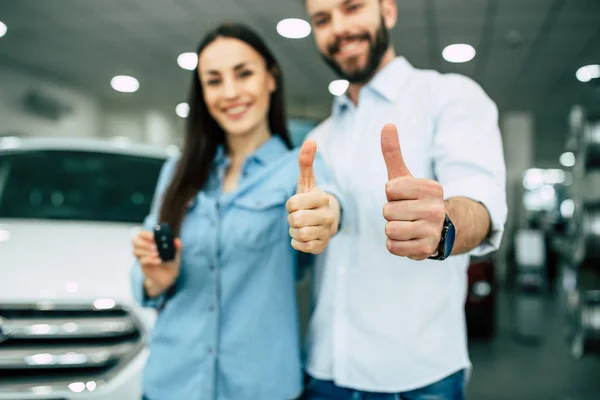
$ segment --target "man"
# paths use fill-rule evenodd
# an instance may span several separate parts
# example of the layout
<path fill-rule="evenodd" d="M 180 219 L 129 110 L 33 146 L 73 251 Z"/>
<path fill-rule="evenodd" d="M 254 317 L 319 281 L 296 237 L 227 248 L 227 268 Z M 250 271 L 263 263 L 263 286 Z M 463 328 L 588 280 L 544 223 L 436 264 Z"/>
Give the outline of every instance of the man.
<path fill-rule="evenodd" d="M 308 331 L 306 399 L 464 399 L 465 374 L 471 366 L 468 354 L 464 314 L 469 254 L 485 254 L 497 248 L 500 242 L 506 217 L 505 168 L 496 106 L 476 83 L 463 76 L 415 69 L 403 57 L 397 57 L 390 42 L 390 31 L 396 24 L 397 8 L 394 0 L 305 0 L 317 46 L 326 63 L 340 76 L 351 82 L 347 93 L 335 99 L 331 116 L 310 134 L 345 195 L 341 229 L 315 267 L 315 304 Z"/>

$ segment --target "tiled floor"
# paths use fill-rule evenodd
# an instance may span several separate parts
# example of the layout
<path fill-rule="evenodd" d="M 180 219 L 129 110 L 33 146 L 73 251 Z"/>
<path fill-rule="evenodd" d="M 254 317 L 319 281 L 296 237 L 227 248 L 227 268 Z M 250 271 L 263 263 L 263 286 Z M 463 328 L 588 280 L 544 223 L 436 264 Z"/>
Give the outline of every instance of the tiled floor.
<path fill-rule="evenodd" d="M 519 305 L 518 298 L 513 294 L 502 292 L 499 298 L 498 330 L 494 339 L 490 341 L 480 340 L 472 340 L 470 344 L 470 354 L 474 368 L 468 390 L 468 400 L 600 400 L 600 353 L 586 355 L 580 361 L 575 361 L 570 358 L 567 345 L 563 335 L 563 313 L 558 298 L 545 298 L 538 311 L 530 307 L 529 314 L 523 319 L 532 331 L 536 326 L 535 319 L 539 317 L 541 338 L 538 344 L 522 342 L 515 334 Z"/>

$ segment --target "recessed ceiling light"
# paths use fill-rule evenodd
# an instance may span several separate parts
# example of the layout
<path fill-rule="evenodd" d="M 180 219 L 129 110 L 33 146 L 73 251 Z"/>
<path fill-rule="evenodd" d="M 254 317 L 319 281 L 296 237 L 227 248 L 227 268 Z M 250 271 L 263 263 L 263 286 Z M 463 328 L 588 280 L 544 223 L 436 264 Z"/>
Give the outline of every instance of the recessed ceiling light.
<path fill-rule="evenodd" d="M 587 65 L 582 67 L 578 69 L 576 73 L 576 77 L 579 81 L 584 82 L 588 82 L 594 79 L 600 78 L 600 65 L 596 64 L 591 65 Z"/>
<path fill-rule="evenodd" d="M 0 37 L 2 37 L 6 34 L 7 30 L 7 26 L 3 23 L 0 20 Z"/>
<path fill-rule="evenodd" d="M 467 44 L 462 44 L 457 44 L 449 45 L 445 47 L 442 53 L 443 58 L 447 61 L 453 63 L 462 63 L 467 62 L 471 60 L 475 57 L 476 53 L 475 49 L 471 45 Z"/>
<path fill-rule="evenodd" d="M 331 94 L 335 96 L 339 96 L 344 94 L 348 88 L 349 86 L 349 81 L 345 80 L 334 80 L 329 84 L 328 89 Z"/>
<path fill-rule="evenodd" d="M 196 69 L 198 62 L 198 57 L 196 53 L 192 52 L 185 52 L 187 53 L 183 53 L 178 56 L 177 61 L 178 65 L 183 69 L 189 70 L 193 70 Z"/>
<path fill-rule="evenodd" d="M 130 76 L 120 75 L 121 76 L 116 76 L 111 79 L 111 85 L 114 90 L 125 93 L 131 93 L 136 92 L 139 88 L 139 81 L 135 78 Z"/>
<path fill-rule="evenodd" d="M 576 161 L 574 153 L 570 152 L 564 152 L 566 153 L 562 153 L 559 159 L 560 164 L 566 167 L 572 167 L 574 166 Z"/>
<path fill-rule="evenodd" d="M 189 103 L 182 102 L 184 103 L 180 103 L 177 105 L 175 110 L 177 115 L 181 118 L 187 118 L 189 114 L 190 108 L 188 104 Z"/>
<path fill-rule="evenodd" d="M 301 19 L 295 18 L 288 18 L 282 20 L 278 23 L 276 28 L 278 33 L 282 36 L 286 38 L 293 39 L 299 39 L 307 37 L 310 34 L 311 30 L 310 24 L 306 21 Z"/>

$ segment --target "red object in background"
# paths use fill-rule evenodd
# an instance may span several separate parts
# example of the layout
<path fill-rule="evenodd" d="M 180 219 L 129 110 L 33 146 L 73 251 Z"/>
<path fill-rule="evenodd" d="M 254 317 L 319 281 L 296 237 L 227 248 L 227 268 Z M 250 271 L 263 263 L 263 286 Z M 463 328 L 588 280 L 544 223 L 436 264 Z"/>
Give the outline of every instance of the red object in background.
<path fill-rule="evenodd" d="M 468 291 L 465 306 L 468 333 L 469 337 L 478 336 L 490 338 L 494 335 L 496 318 L 496 292 L 495 263 L 494 254 L 490 254 L 482 257 L 471 257 L 470 264 L 468 270 Z"/>

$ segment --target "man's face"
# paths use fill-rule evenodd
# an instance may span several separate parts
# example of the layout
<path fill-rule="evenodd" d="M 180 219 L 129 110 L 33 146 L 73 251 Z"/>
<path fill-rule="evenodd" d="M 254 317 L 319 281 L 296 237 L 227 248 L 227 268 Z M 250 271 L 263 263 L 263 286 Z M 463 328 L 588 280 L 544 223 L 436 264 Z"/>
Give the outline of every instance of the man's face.
<path fill-rule="evenodd" d="M 395 0 L 306 0 L 306 7 L 313 27 L 313 31 L 318 49 L 326 62 L 337 74 L 353 83 L 363 83 L 369 80 L 378 68 L 384 55 L 390 44 L 389 31 L 396 21 Z"/>

